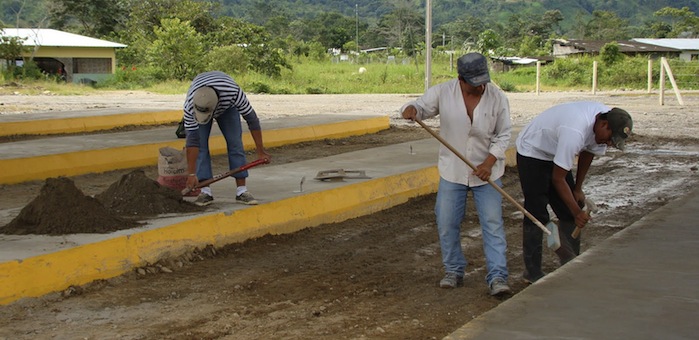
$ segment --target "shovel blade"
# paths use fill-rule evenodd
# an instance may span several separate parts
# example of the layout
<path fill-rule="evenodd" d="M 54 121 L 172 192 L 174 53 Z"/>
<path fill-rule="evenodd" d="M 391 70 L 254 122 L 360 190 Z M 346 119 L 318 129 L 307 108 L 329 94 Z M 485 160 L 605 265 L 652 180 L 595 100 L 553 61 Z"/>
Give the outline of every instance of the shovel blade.
<path fill-rule="evenodd" d="M 550 231 L 550 233 L 547 237 L 547 247 L 555 251 L 556 250 L 561 246 L 560 238 L 558 230 L 558 226 L 553 222 L 549 222 L 545 227 Z"/>

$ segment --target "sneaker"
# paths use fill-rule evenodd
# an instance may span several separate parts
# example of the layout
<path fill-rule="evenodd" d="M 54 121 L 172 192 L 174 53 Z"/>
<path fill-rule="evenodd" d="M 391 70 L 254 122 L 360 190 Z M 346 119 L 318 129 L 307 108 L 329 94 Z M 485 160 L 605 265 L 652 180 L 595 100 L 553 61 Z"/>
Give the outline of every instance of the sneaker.
<path fill-rule="evenodd" d="M 214 199 L 213 197 L 205 193 L 201 193 L 194 202 L 195 205 L 200 206 L 206 206 L 212 203 Z"/>
<path fill-rule="evenodd" d="M 512 292 L 505 279 L 498 277 L 494 278 L 489 285 L 490 290 L 490 294 L 491 296 L 495 296 L 503 294 L 509 294 Z"/>
<path fill-rule="evenodd" d="M 440 282 L 439 284 L 441 288 L 454 288 L 463 286 L 464 282 L 463 280 L 463 276 L 459 276 L 455 273 L 452 273 L 448 272 L 445 276 Z"/>
<path fill-rule="evenodd" d="M 239 203 L 249 205 L 257 205 L 258 203 L 256 199 L 247 191 L 237 196 L 236 197 L 236 202 Z"/>

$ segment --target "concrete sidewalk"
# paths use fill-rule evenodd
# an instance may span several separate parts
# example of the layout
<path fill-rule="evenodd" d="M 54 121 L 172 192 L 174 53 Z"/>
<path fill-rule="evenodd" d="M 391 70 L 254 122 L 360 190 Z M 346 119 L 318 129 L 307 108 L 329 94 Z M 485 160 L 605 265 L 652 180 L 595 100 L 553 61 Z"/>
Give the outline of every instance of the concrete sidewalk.
<path fill-rule="evenodd" d="M 7 143 L 0 143 L 0 168 L 5 170 L 0 173 L 0 184 L 10 184 L 61 176 L 71 176 L 147 166 L 156 165 L 160 148 L 165 147 L 182 148 L 185 140 L 176 138 L 174 127 L 160 127 L 146 130 L 110 133 L 47 137 Z M 265 146 L 269 148 L 277 146 L 327 138 L 340 138 L 377 132 L 389 128 L 389 117 L 376 115 L 336 115 L 311 115 L 302 117 L 267 119 L 261 121 Z M 210 141 L 210 151 L 212 155 L 224 154 L 226 150 L 225 140 L 217 126 L 212 129 Z M 243 142 L 246 150 L 254 148 L 254 144 L 245 124 L 243 124 Z M 131 120 L 130 114 L 115 114 L 109 117 L 113 126 L 125 126 L 119 120 L 126 119 Z M 56 119 L 54 125 L 64 125 L 67 131 L 72 123 Z M 8 130 L 11 123 L 0 122 L 0 130 Z M 93 117 L 87 116 L 76 119 L 88 120 Z"/>
<path fill-rule="evenodd" d="M 699 222 L 697 215 L 699 209 L 699 188 L 689 194 L 658 209 L 575 259 L 495 308 L 470 322 L 444 339 L 694 339 L 699 337 Z"/>

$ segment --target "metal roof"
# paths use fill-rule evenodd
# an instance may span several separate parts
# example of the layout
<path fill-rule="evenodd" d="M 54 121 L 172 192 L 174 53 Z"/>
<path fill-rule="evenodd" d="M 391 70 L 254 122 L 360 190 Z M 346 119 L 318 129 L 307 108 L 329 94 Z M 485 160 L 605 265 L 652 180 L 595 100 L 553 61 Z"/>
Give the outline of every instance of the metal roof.
<path fill-rule="evenodd" d="M 661 39 L 641 38 L 634 38 L 632 40 L 647 44 L 655 45 L 660 46 L 672 48 L 680 50 L 699 50 L 699 39 L 683 38 L 665 38 Z"/>
<path fill-rule="evenodd" d="M 554 42 L 562 46 L 569 46 L 573 47 L 581 52 L 594 52 L 596 53 L 600 51 L 604 45 L 610 42 L 616 42 L 619 48 L 620 52 L 624 53 L 641 52 L 679 52 L 682 50 L 673 47 L 658 45 L 660 44 L 652 44 L 639 41 L 643 39 L 607 41 L 599 40 L 567 39 L 556 39 Z"/>
<path fill-rule="evenodd" d="M 25 46 L 70 47 L 112 48 L 125 48 L 127 45 L 122 44 L 75 34 L 52 29 L 28 28 L 6 28 L 2 30 L 2 36 L 17 37 L 24 39 L 23 44 Z"/>

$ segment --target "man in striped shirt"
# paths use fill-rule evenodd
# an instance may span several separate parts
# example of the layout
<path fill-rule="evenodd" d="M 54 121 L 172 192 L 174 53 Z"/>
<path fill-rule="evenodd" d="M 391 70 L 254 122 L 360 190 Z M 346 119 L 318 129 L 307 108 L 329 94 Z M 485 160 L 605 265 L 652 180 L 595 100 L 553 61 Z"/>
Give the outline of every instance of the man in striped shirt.
<path fill-rule="evenodd" d="M 212 71 L 198 74 L 193 80 L 187 93 L 184 105 L 184 125 L 186 133 L 186 150 L 188 170 L 187 188 L 195 188 L 201 180 L 213 178 L 211 159 L 209 148 L 209 139 L 214 119 L 216 121 L 226 141 L 229 166 L 231 170 L 244 165 L 246 161 L 242 139 L 241 116 L 245 119 L 254 142 L 258 159 L 265 159 L 270 160 L 271 156 L 265 151 L 263 143 L 260 123 L 256 113 L 240 86 L 228 75 L 219 71 Z M 246 185 L 247 171 L 243 171 L 234 175 L 236 182 L 236 202 L 251 205 L 257 204 L 256 200 L 248 191 Z M 203 187 L 200 194 L 195 201 L 196 205 L 203 206 L 213 203 L 213 195 L 210 187 Z"/>

